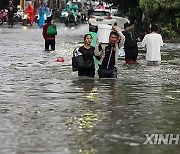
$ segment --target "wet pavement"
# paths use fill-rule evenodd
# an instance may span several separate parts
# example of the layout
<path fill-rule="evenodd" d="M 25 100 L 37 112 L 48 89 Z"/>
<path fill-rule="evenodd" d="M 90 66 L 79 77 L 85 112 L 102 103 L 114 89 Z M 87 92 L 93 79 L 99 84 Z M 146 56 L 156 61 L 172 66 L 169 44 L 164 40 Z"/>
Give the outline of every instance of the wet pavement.
<path fill-rule="evenodd" d="M 162 65 L 159 67 L 145 67 L 145 54 L 143 50 L 139 53 L 139 64 L 130 66 L 125 66 L 122 58 L 119 59 L 118 70 L 118 79 L 97 79 L 81 78 L 77 77 L 77 73 L 71 71 L 71 57 L 73 49 L 82 46 L 83 36 L 88 30 L 87 25 L 81 25 L 77 27 L 66 27 L 62 24 L 58 24 L 58 35 L 56 39 L 56 51 L 44 52 L 44 41 L 42 37 L 42 29 L 37 28 L 37 25 L 25 27 L 16 24 L 14 28 L 7 28 L 7 24 L 0 27 L 0 55 L 1 59 L 0 64 L 0 154 L 106 154 L 167 154 L 179 154 L 180 144 L 160 145 L 142 145 L 146 139 L 145 134 L 173 134 L 175 135 L 180 133 L 180 116 L 179 112 L 180 104 L 180 70 L 179 66 L 180 62 L 180 44 L 167 43 L 163 48 L 162 55 Z M 62 57 L 66 60 L 64 63 L 56 62 L 56 59 Z"/>

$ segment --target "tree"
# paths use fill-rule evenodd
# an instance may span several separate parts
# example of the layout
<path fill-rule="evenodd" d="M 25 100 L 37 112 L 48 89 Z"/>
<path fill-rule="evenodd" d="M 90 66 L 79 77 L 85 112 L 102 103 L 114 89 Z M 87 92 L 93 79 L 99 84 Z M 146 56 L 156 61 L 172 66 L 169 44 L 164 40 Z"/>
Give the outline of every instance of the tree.
<path fill-rule="evenodd" d="M 174 16 L 177 12 L 179 12 L 180 5 L 180 1 L 178 0 L 139 0 L 139 4 L 141 8 L 148 16 L 152 16 L 154 14 L 161 13 L 159 12 L 163 13 L 160 11 L 167 12 L 165 13 L 169 14 L 170 11 L 172 16 L 172 12 Z"/>
<path fill-rule="evenodd" d="M 178 0 L 139 0 L 139 3 L 140 7 L 148 18 L 151 18 L 153 22 L 157 22 L 161 23 L 161 26 L 166 27 L 166 29 L 173 31 L 175 30 L 175 31 L 179 33 L 180 17 L 180 10 L 179 12 L 180 5 L 180 1 Z"/>
<path fill-rule="evenodd" d="M 168 31 L 168 34 L 172 32 L 173 36 L 175 31 L 176 32 L 180 35 L 180 27 L 179 29 L 180 23 L 180 10 L 179 12 L 180 4 L 180 0 L 104 0 L 107 2 L 112 3 L 115 5 L 113 6 L 118 6 L 119 10 L 125 15 L 128 16 L 132 24 L 136 21 L 140 22 L 141 21 L 142 13 L 144 13 L 146 17 L 152 21 L 154 23 L 159 23 L 162 28 L 164 28 L 164 31 Z"/>

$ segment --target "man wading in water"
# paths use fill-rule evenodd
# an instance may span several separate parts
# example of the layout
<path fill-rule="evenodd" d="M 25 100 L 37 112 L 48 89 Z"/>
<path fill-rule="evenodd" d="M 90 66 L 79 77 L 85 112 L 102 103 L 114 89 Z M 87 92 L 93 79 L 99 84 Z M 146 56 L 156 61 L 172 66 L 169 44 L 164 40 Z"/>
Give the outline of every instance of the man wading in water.
<path fill-rule="evenodd" d="M 107 44 L 101 44 L 99 41 L 98 44 L 96 47 L 95 52 L 96 57 L 97 56 L 99 56 L 100 60 L 100 62 L 98 72 L 99 78 L 117 78 L 117 67 L 116 69 L 117 62 L 119 55 L 119 49 L 123 46 L 125 39 L 124 35 L 117 29 L 113 26 L 112 29 L 113 30 L 110 34 L 109 39 L 109 43 Z"/>
<path fill-rule="evenodd" d="M 161 34 L 158 34 L 158 26 L 156 25 L 152 25 L 151 29 L 151 33 L 150 34 L 146 34 L 141 44 L 141 46 L 145 47 L 147 48 L 146 57 L 146 65 L 149 66 L 159 66 L 161 63 L 161 54 L 160 49 L 162 45 L 163 47 L 163 42 Z"/>

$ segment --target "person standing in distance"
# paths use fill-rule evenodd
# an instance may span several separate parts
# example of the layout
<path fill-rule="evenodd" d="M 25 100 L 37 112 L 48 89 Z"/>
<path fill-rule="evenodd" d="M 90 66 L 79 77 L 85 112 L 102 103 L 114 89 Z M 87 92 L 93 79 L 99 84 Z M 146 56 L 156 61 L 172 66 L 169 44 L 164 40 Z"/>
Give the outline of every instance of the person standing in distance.
<path fill-rule="evenodd" d="M 130 28 L 130 24 L 129 23 L 125 23 L 124 26 L 124 31 L 122 32 L 125 37 L 124 49 L 125 51 L 125 60 L 126 64 L 131 64 L 136 63 L 138 54 L 138 49 L 137 42 L 141 40 L 140 39 L 135 31 Z"/>
<path fill-rule="evenodd" d="M 45 22 L 47 22 L 43 27 L 43 32 L 42 33 L 45 40 L 45 51 L 49 51 L 49 46 L 51 46 L 51 50 L 55 50 L 55 35 L 48 35 L 47 32 L 48 28 L 52 23 L 51 24 L 52 20 L 52 17 L 47 17 L 47 21 Z"/>
<path fill-rule="evenodd" d="M 159 66 L 161 63 L 161 54 L 160 49 L 162 45 L 163 47 L 163 42 L 161 34 L 158 34 L 158 26 L 156 25 L 152 25 L 151 28 L 151 32 L 150 34 L 146 34 L 141 44 L 142 47 L 146 47 L 147 50 L 146 55 L 146 65 L 149 66 Z"/>
<path fill-rule="evenodd" d="M 12 1 L 9 1 L 8 14 L 8 24 L 9 26 L 7 27 L 13 27 L 14 23 L 14 18 L 15 8 Z"/>

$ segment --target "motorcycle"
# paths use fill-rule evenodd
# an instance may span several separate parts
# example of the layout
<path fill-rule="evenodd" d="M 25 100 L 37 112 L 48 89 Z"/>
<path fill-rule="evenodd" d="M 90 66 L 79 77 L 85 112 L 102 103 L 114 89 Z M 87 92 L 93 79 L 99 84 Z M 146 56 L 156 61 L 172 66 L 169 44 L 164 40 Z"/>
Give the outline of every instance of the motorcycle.
<path fill-rule="evenodd" d="M 31 24 L 29 14 L 24 12 L 22 20 L 22 24 L 23 26 L 27 26 L 29 23 L 32 27 L 32 22 Z"/>
<path fill-rule="evenodd" d="M 87 23 L 88 19 L 85 13 L 81 13 L 81 22 L 83 23 Z"/>
<path fill-rule="evenodd" d="M 85 10 L 81 10 L 80 17 L 81 15 L 81 23 L 87 23 L 88 20 L 87 15 L 87 11 Z"/>
<path fill-rule="evenodd" d="M 7 22 L 8 20 L 8 10 L 6 9 L 4 9 L 0 11 L 0 25 L 4 23 L 2 22 Z"/>
<path fill-rule="evenodd" d="M 0 26 L 3 22 L 3 20 L 0 16 Z"/>
<path fill-rule="evenodd" d="M 23 11 L 16 11 L 18 12 L 14 14 L 14 21 L 15 23 L 22 22 L 23 15 Z"/>
<path fill-rule="evenodd" d="M 76 19 L 77 17 L 77 23 L 81 23 L 81 12 L 79 10 L 77 13 Z"/>
<path fill-rule="evenodd" d="M 66 15 L 65 13 L 66 16 L 64 22 L 67 27 L 69 24 L 70 23 L 75 23 L 73 24 L 77 25 L 77 16 L 74 15 L 72 11 L 67 11 Z"/>
<path fill-rule="evenodd" d="M 65 20 L 68 15 L 68 11 L 66 9 L 62 10 L 62 11 L 60 15 L 60 22 L 64 23 Z"/>

